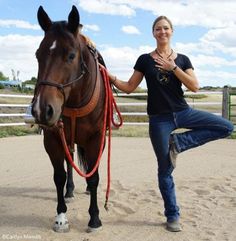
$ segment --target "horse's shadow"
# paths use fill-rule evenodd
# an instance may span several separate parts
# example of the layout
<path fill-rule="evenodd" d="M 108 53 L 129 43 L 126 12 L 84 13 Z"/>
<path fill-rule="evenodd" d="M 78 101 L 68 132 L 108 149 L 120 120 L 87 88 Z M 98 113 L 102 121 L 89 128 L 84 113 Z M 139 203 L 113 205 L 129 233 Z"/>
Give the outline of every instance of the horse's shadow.
<path fill-rule="evenodd" d="M 1 217 L 0 226 L 2 227 L 6 226 L 5 227 L 9 228 L 10 227 L 14 232 L 14 228 L 24 228 L 28 227 L 44 229 L 48 227 L 50 224 L 49 220 L 45 219 L 45 217 L 44 216 L 40 216 L 38 215 L 37 217 L 28 215 L 18 215 L 2 214 Z"/>
<path fill-rule="evenodd" d="M 56 199 L 55 193 L 55 189 L 53 188 L 28 187 L 1 187 L 0 185 L 0 200 L 2 195 L 2 197 L 9 197 L 28 198 L 46 200 L 51 200 L 55 201 Z M 43 193 L 46 193 L 53 194 L 53 196 L 43 195 Z"/>
<path fill-rule="evenodd" d="M 43 201 L 49 201 L 49 205 L 54 205 L 56 201 L 55 189 L 51 188 L 15 187 L 4 187 L 0 186 L 0 211 L 1 215 L 0 222 L 0 227 L 9 227 L 13 228 L 28 227 L 41 228 L 49 226 L 49 220 L 44 217 L 43 212 L 41 215 L 40 212 L 37 208 Z M 33 207 L 34 200 L 36 204 L 35 208 Z"/>

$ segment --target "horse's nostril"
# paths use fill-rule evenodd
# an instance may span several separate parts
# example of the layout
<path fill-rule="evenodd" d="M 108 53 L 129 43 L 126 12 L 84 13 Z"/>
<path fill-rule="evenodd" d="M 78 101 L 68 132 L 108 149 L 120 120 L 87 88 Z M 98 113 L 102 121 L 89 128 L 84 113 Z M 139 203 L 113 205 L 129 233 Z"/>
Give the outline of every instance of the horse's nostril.
<path fill-rule="evenodd" d="M 47 121 L 51 119 L 53 115 L 54 112 L 52 106 L 50 105 L 49 104 L 46 108 L 46 119 Z"/>

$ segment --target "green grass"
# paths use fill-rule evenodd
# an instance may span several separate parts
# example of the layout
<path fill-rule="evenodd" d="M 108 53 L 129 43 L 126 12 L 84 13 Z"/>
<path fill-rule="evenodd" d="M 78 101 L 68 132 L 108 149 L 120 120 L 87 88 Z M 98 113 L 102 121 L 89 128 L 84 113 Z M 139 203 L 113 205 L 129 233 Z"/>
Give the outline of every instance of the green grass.
<path fill-rule="evenodd" d="M 27 135 L 38 134 L 38 128 L 39 127 L 35 126 L 31 128 L 27 126 L 15 126 L 11 127 L 0 127 L 0 138 L 12 136 L 23 136 Z"/>
<path fill-rule="evenodd" d="M 232 139 L 236 139 L 236 131 L 234 131 L 231 136 L 230 138 Z"/>
<path fill-rule="evenodd" d="M 121 137 L 147 137 L 149 136 L 148 131 L 148 125 L 142 126 L 125 126 L 125 125 L 116 130 L 112 130 L 112 136 Z"/>

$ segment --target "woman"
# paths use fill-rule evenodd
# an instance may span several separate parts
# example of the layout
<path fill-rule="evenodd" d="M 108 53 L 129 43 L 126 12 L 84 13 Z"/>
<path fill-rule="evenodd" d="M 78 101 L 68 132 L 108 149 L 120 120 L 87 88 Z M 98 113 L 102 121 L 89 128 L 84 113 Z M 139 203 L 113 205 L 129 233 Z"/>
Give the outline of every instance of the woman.
<path fill-rule="evenodd" d="M 171 47 L 170 42 L 173 32 L 172 22 L 166 16 L 160 16 L 154 21 L 152 29 L 153 35 L 156 40 L 156 49 L 149 53 L 141 55 L 138 59 L 134 67 L 134 71 L 127 83 L 110 74 L 109 75 L 111 83 L 120 90 L 127 93 L 130 93 L 135 90 L 145 76 L 148 91 L 147 110 L 149 117 L 149 132 L 151 141 L 157 158 L 158 166 L 158 174 L 159 188 L 164 201 L 165 215 L 167 219 L 167 229 L 174 232 L 181 231 L 181 226 L 179 220 L 179 208 L 176 201 L 175 188 L 172 172 L 175 167 L 175 163 L 177 154 L 191 148 L 199 146 L 210 141 L 229 136 L 233 130 L 233 124 L 227 120 L 210 113 L 197 110 L 190 108 L 183 97 L 182 85 L 195 92 L 199 89 L 198 81 L 194 73 L 193 67 L 188 57 L 184 55 L 174 52 Z M 185 128 L 190 130 L 177 134 L 171 133 L 178 128 Z"/>

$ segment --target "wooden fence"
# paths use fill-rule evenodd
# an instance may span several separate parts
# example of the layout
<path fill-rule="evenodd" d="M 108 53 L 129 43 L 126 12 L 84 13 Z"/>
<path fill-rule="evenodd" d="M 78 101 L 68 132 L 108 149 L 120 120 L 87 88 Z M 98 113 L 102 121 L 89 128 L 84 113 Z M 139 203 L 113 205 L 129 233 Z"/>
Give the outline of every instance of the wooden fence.
<path fill-rule="evenodd" d="M 186 98 L 189 105 L 197 109 L 201 109 L 209 111 L 217 115 L 221 115 L 230 120 L 230 113 L 231 113 L 229 107 L 231 108 L 230 103 L 229 93 L 231 93 L 229 88 L 224 88 L 224 91 L 199 91 L 198 93 L 186 92 L 185 93 Z M 124 119 L 124 125 L 147 125 L 146 102 L 147 93 L 133 93 L 128 95 L 126 94 L 120 93 L 114 95 L 117 100 L 117 104 L 119 108 Z M 7 98 L 11 100 L 10 103 L 0 103 L 0 126 L 20 126 L 26 125 L 23 120 L 25 115 L 26 108 L 27 108 L 33 96 L 27 95 L 18 95 L 0 94 L 0 99 Z M 25 99 L 24 104 L 14 103 L 13 99 L 19 98 Z M 141 121 L 132 121 L 132 117 L 134 120 L 138 118 L 137 117 L 141 118 Z M 5 121 L 8 117 L 13 120 L 12 122 Z M 203 99 L 207 97 L 207 102 Z M 17 111 L 18 109 L 18 114 L 13 111 Z M 198 98 L 202 96 L 204 98 Z M 19 121 L 14 121 L 15 119 Z"/>

